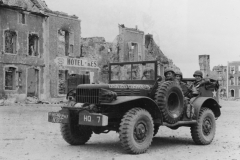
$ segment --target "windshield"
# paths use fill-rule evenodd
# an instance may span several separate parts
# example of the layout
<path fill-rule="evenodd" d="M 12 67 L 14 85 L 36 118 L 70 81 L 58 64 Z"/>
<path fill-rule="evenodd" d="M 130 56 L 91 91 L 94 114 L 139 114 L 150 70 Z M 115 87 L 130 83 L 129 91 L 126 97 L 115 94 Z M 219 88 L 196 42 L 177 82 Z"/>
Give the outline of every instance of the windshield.
<path fill-rule="evenodd" d="M 122 65 L 122 64 L 111 65 L 111 79 L 112 81 L 117 80 L 154 80 L 155 78 L 155 64 L 153 63 L 146 63 L 142 64 L 126 64 Z"/>

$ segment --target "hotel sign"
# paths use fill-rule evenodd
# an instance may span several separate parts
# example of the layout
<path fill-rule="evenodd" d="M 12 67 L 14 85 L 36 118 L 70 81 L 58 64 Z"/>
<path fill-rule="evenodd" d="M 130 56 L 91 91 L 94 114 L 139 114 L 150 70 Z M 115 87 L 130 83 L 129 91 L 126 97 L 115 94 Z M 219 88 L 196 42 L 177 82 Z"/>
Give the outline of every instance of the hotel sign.
<path fill-rule="evenodd" d="M 96 60 L 86 59 L 73 58 L 65 57 L 58 57 L 53 61 L 60 67 L 83 67 L 98 68 L 97 63 L 97 61 Z"/>

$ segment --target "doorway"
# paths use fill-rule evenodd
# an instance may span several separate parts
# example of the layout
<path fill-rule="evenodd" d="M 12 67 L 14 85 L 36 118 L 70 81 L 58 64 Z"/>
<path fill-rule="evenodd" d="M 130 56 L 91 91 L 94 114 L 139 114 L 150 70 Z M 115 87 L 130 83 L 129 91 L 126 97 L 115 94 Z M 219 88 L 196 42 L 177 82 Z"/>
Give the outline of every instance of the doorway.
<path fill-rule="evenodd" d="M 235 91 L 233 90 L 229 91 L 231 92 L 231 97 L 235 97 Z"/>
<path fill-rule="evenodd" d="M 28 72 L 27 79 L 27 97 L 37 97 L 38 99 L 39 95 L 39 70 L 34 68 L 29 68 L 27 74 Z"/>

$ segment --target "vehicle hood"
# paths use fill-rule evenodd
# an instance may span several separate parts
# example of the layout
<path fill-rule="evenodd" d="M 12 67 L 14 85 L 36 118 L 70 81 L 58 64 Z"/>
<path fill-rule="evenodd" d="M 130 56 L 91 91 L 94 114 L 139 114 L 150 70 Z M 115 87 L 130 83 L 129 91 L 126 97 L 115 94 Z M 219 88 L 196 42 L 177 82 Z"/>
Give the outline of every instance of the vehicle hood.
<path fill-rule="evenodd" d="M 106 89 L 129 89 L 144 90 L 150 90 L 152 86 L 153 85 L 141 84 L 80 84 L 82 85 L 78 85 L 77 88 L 86 89 L 97 89 L 101 88 Z"/>

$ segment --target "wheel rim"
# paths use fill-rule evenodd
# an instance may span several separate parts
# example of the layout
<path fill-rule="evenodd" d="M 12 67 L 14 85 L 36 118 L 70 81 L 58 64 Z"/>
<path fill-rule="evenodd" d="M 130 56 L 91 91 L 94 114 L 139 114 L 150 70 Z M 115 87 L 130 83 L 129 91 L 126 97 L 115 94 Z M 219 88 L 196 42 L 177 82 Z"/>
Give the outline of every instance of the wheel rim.
<path fill-rule="evenodd" d="M 212 123 L 211 118 L 207 117 L 203 120 L 202 131 L 203 129 L 203 133 L 206 137 L 207 136 L 211 133 L 212 127 Z"/>
<path fill-rule="evenodd" d="M 171 92 L 168 99 L 168 103 L 167 101 L 168 105 L 169 111 L 174 118 L 178 117 L 180 113 L 179 112 L 179 108 L 178 110 L 180 102 L 179 99 L 178 95 L 176 93 L 172 92 L 172 94 Z"/>
<path fill-rule="evenodd" d="M 134 130 L 134 139 L 139 143 L 143 142 L 146 138 L 147 137 L 147 133 L 148 131 L 146 126 L 148 125 L 144 122 L 142 121 L 140 122 L 139 122 L 135 125 Z"/>

